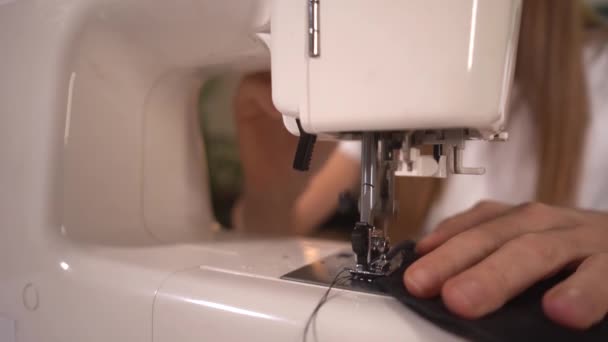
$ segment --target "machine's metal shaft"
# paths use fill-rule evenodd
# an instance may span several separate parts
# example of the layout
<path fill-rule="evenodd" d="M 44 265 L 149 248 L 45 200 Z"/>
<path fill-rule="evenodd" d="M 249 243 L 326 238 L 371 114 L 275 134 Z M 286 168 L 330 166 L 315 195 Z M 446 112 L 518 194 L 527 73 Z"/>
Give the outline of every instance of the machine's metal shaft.
<path fill-rule="evenodd" d="M 360 209 L 360 221 L 373 227 L 373 214 L 376 198 L 376 192 L 375 188 L 376 184 L 377 162 L 377 139 L 375 133 L 364 133 L 362 139 L 361 162 L 361 186 Z"/>
<path fill-rule="evenodd" d="M 393 185 L 392 178 L 394 171 L 392 167 L 392 152 L 388 140 L 379 133 L 363 133 L 362 138 L 361 161 L 361 182 L 360 211 L 360 220 L 355 226 L 351 235 L 352 246 L 356 256 L 356 266 L 350 271 L 355 278 L 370 279 L 387 274 L 390 267 L 390 262 L 386 257 L 389 247 L 387 232 L 383 229 L 376 229 L 374 219 L 376 215 L 392 214 Z M 391 201 L 390 206 L 386 201 Z"/>

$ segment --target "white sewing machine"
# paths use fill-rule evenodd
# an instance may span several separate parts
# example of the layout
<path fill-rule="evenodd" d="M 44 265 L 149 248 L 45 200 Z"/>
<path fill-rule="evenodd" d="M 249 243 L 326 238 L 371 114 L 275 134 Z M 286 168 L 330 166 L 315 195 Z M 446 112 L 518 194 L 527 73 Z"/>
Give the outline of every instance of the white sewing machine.
<path fill-rule="evenodd" d="M 274 100 L 291 132 L 305 132 L 343 138 L 363 137 L 363 161 L 362 222 L 372 226 L 374 215 L 384 212 L 374 201 L 388 203 L 370 187 L 380 174 L 443 176 L 449 171 L 478 173 L 459 164 L 464 138 L 501 139 L 512 76 L 521 0 L 380 0 L 220 1 L 198 0 L 0 0 L 0 311 L 0 342 L 59 341 L 300 341 L 305 323 L 326 288 L 280 278 L 286 274 L 329 255 L 350 250 L 349 244 L 305 239 L 254 238 L 217 231 L 210 208 L 205 177 L 205 162 L 197 122 L 197 94 L 206 79 L 221 72 L 258 70 L 272 67 Z M 336 290 L 336 295 L 320 312 L 308 340 L 386 341 L 455 340 L 389 297 L 361 292 Z M 383 252 L 369 242 L 358 263 L 361 270 L 371 270 L 369 254 Z M 435 156 L 420 156 L 419 144 L 435 144 Z M 366 225 L 367 242 L 386 238 Z M 260 41 L 270 43 L 270 53 Z"/>

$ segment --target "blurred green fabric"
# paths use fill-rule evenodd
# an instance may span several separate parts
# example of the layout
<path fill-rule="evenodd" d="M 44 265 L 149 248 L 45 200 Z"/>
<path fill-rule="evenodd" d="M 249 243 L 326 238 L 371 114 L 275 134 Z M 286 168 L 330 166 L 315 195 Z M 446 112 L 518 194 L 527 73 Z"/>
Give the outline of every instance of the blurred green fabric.
<path fill-rule="evenodd" d="M 224 227 L 231 227 L 231 210 L 240 193 L 242 185 L 242 173 L 239 158 L 232 102 L 241 76 L 237 74 L 223 74 L 209 79 L 202 87 L 199 100 L 200 122 L 208 168 L 212 205 L 217 220 Z"/>

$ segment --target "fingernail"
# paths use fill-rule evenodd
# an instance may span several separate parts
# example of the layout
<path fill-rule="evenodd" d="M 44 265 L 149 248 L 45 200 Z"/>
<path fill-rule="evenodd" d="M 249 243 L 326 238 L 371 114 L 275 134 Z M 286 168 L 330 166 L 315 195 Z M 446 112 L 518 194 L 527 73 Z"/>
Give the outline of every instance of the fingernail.
<path fill-rule="evenodd" d="M 567 316 L 571 320 L 579 320 L 584 319 L 587 314 L 593 309 L 590 304 L 582 294 L 580 290 L 576 288 L 567 288 L 569 289 L 559 290 L 550 294 L 549 300 L 549 304 L 556 313 L 560 315 Z"/>
<path fill-rule="evenodd" d="M 570 288 L 563 290 L 554 292 L 550 296 L 551 301 L 553 305 L 560 308 L 569 306 L 580 301 L 581 294 L 579 290 L 575 288 Z"/>
<path fill-rule="evenodd" d="M 434 281 L 434 277 L 427 269 L 423 268 L 415 268 L 409 275 L 407 279 L 408 288 L 417 294 L 422 294 L 428 291 L 433 285 Z"/>
<path fill-rule="evenodd" d="M 471 280 L 466 280 L 454 285 L 451 297 L 451 302 L 461 310 L 460 311 L 468 316 L 475 316 L 480 314 L 482 304 L 485 292 L 478 282 Z"/>

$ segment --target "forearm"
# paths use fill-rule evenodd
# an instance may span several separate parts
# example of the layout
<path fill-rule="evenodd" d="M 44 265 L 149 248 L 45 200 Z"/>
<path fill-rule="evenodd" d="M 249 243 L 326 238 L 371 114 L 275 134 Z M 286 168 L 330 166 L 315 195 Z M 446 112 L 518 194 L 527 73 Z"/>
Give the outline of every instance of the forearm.
<path fill-rule="evenodd" d="M 298 179 L 306 174 L 297 173 L 293 175 L 296 179 L 282 187 L 265 191 L 245 191 L 233 213 L 233 221 L 238 228 L 254 231 L 290 232 L 303 235 L 311 233 L 336 210 L 340 193 L 351 189 L 356 185 L 359 178 L 359 162 L 339 150 L 334 150 L 326 162 L 313 176 L 306 180 Z"/>
<path fill-rule="evenodd" d="M 296 224 L 298 234 L 309 234 L 318 226 L 337 210 L 339 196 L 342 192 L 352 190 L 358 184 L 359 176 L 359 161 L 346 154 L 341 149 L 336 149 L 331 155 L 327 162 L 324 166 L 310 181 L 304 192 L 297 198 L 293 214 Z"/>

